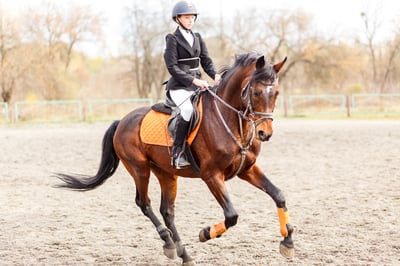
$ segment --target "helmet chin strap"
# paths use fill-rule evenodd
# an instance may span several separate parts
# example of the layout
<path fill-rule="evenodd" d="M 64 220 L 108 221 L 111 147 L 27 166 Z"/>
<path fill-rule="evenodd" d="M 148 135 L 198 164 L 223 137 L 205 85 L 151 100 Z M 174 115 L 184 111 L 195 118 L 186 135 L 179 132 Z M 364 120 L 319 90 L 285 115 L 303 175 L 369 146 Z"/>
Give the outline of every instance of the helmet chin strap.
<path fill-rule="evenodd" d="M 192 31 L 191 30 L 186 28 L 180 21 L 178 16 L 177 18 L 176 16 L 176 23 L 183 29 L 188 32 Z"/>

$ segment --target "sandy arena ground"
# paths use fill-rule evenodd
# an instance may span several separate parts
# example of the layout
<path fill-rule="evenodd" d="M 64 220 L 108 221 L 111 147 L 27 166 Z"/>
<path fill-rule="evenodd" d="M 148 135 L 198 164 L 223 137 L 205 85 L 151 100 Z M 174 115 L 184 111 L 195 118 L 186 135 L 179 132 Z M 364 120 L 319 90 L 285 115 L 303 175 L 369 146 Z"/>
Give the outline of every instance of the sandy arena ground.
<path fill-rule="evenodd" d="M 400 121 L 318 120 L 289 120 L 277 118 L 275 122 L 275 133 L 271 141 L 265 144 L 258 162 L 272 181 L 285 192 L 292 222 L 296 229 L 294 237 L 296 248 L 294 260 L 286 260 L 279 253 L 280 235 L 276 209 L 272 200 L 265 194 L 237 178 L 227 183 L 235 206 L 239 214 L 239 223 L 220 238 L 201 244 L 198 239 L 199 229 L 223 220 L 222 211 L 202 181 L 181 178 L 176 205 L 176 222 L 187 250 L 199 265 L 400 265 Z M 0 125 L 0 265 L 181 265 L 181 259 L 170 260 L 163 255 L 162 243 L 151 223 L 134 204 L 135 188 L 131 178 L 121 164 L 116 174 L 96 190 L 83 193 L 52 188 L 59 181 L 51 175 L 56 172 L 94 174 L 99 164 L 102 137 L 110 123 L 73 124 Z M 153 177 L 150 194 L 154 210 L 158 210 L 160 195 L 157 181 Z"/>

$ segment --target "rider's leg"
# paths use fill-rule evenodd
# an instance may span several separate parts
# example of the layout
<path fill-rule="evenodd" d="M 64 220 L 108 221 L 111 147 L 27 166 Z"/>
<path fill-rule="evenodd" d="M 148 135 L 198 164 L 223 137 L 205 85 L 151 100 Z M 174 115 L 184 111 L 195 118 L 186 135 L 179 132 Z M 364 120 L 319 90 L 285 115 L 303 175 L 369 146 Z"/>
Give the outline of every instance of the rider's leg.
<path fill-rule="evenodd" d="M 174 141 L 172 149 L 172 165 L 178 169 L 180 169 L 189 166 L 190 164 L 186 159 L 183 152 L 186 141 L 189 126 L 191 117 L 193 112 L 193 107 L 190 98 L 193 92 L 184 90 L 171 90 L 170 93 L 171 98 L 175 103 L 179 109 L 180 113 L 177 119 L 175 133 L 174 138 L 173 136 Z"/>
<path fill-rule="evenodd" d="M 182 89 L 178 89 L 180 90 L 170 90 L 169 93 L 171 98 L 176 105 L 179 109 L 180 110 L 180 114 L 185 121 L 189 122 L 191 118 L 193 111 L 193 106 L 191 101 L 191 97 L 194 92 L 193 91 L 189 91 Z"/>
<path fill-rule="evenodd" d="M 190 164 L 186 159 L 184 155 L 184 146 L 186 141 L 189 124 L 189 122 L 185 121 L 180 115 L 177 119 L 176 124 L 175 133 L 173 141 L 172 154 L 172 164 L 175 168 L 180 169 L 189 166 Z"/>

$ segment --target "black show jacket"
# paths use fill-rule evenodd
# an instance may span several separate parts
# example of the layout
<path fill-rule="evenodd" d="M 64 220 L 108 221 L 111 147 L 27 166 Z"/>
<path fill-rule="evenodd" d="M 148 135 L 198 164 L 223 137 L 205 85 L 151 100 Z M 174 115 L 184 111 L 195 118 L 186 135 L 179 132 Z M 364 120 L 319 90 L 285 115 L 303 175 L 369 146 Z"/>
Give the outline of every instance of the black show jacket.
<path fill-rule="evenodd" d="M 186 90 L 197 90 L 196 86 L 192 83 L 195 78 L 201 78 L 201 74 L 198 68 L 200 64 L 204 71 L 209 76 L 214 80 L 216 73 L 217 73 L 211 58 L 210 59 L 206 45 L 199 33 L 192 33 L 194 38 L 194 39 L 192 48 L 178 28 L 177 28 L 175 32 L 167 34 L 166 38 L 166 48 L 164 54 L 165 63 L 171 76 L 167 84 L 167 90 L 185 89 Z"/>

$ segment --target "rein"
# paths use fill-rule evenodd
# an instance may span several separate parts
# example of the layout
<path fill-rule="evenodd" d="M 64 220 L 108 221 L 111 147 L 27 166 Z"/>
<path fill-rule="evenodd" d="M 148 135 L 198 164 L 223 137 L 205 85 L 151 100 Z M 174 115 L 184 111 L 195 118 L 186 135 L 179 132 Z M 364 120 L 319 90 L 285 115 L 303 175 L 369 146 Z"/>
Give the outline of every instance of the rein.
<path fill-rule="evenodd" d="M 248 97 L 247 104 L 246 108 L 244 112 L 235 108 L 220 97 L 209 87 L 207 90 L 214 98 L 214 103 L 219 117 L 227 132 L 240 148 L 241 160 L 239 167 L 236 171 L 233 176 L 236 176 L 242 169 L 248 150 L 252 144 L 255 136 L 255 130 L 258 125 L 264 121 L 268 119 L 273 119 L 272 113 L 261 112 L 257 112 L 253 110 L 253 105 L 250 97 Z M 225 106 L 233 111 L 238 115 L 239 124 L 240 142 L 236 137 L 232 131 L 227 124 L 217 104 L 217 100 Z M 243 119 L 250 123 L 250 128 L 248 132 L 246 137 L 244 136 L 243 123 Z M 245 86 L 243 91 L 251 90 L 251 86 L 249 82 Z M 261 118 L 256 120 L 252 119 L 256 115 L 261 116 Z"/>

